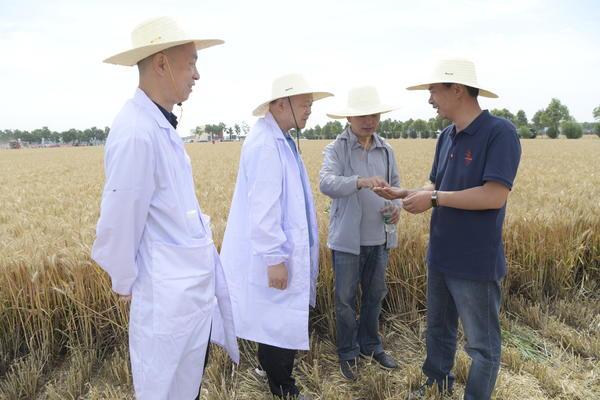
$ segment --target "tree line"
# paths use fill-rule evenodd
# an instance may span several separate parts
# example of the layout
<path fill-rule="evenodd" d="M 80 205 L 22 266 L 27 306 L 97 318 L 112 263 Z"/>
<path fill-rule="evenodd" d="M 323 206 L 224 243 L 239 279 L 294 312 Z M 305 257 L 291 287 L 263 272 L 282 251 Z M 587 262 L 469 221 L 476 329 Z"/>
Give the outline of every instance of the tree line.
<path fill-rule="evenodd" d="M 49 145 L 56 144 L 88 145 L 102 143 L 105 141 L 109 131 L 109 126 L 102 129 L 94 127 L 83 130 L 71 129 L 59 132 L 50 130 L 47 126 L 33 131 L 19 130 L 0 130 L 0 143 L 6 143 L 17 140 L 25 143 L 36 144 L 45 144 Z"/>
<path fill-rule="evenodd" d="M 567 106 L 563 104 L 558 99 L 553 98 L 546 108 L 538 110 L 529 121 L 524 110 L 519 110 L 514 114 L 506 108 L 498 109 L 493 109 L 489 111 L 494 115 L 508 119 L 517 129 L 519 136 L 524 139 L 534 138 L 539 135 L 545 135 L 550 138 L 557 138 L 561 133 L 568 138 L 581 138 L 584 133 L 600 135 L 600 106 L 596 107 L 593 112 L 596 123 L 585 122 L 579 123 L 571 116 Z M 378 132 L 383 138 L 435 138 L 451 122 L 438 116 L 427 120 L 420 119 L 403 121 L 387 119 L 381 121 Z M 338 120 L 327 122 L 324 126 L 316 125 L 315 127 L 306 129 L 302 132 L 304 137 L 308 139 L 333 139 L 345 128 Z"/>
<path fill-rule="evenodd" d="M 524 110 L 519 110 L 514 114 L 506 108 L 500 109 L 491 109 L 491 113 L 509 120 L 516 126 L 520 137 L 524 139 L 533 138 L 539 135 L 544 135 L 550 138 L 557 138 L 561 133 L 568 138 L 580 138 L 584 134 L 596 134 L 600 137 L 600 105 L 593 110 L 593 115 L 596 122 L 588 122 L 578 123 L 570 114 L 568 107 L 561 103 L 559 99 L 553 98 L 546 108 L 538 110 L 529 121 Z M 0 130 L 0 143 L 8 143 L 14 141 L 19 141 L 32 144 L 60 144 L 87 145 L 103 143 L 109 132 L 109 127 L 100 128 L 92 127 L 84 130 L 72 129 L 59 132 L 50 130 L 47 126 L 32 131 L 20 130 Z M 404 121 L 385 119 L 380 122 L 378 133 L 385 138 L 434 138 L 451 122 L 438 116 L 427 120 L 421 119 L 411 119 Z M 225 123 L 221 122 L 217 124 L 210 124 L 192 129 L 189 134 L 199 136 L 204 133 L 209 134 L 211 139 L 221 140 L 226 139 L 235 140 L 244 136 L 249 132 L 250 128 L 246 122 L 238 123 L 228 127 Z M 333 139 L 343 131 L 344 127 L 340 121 L 335 120 L 326 123 L 322 126 L 318 125 L 301 131 L 301 137 L 308 139 Z"/>

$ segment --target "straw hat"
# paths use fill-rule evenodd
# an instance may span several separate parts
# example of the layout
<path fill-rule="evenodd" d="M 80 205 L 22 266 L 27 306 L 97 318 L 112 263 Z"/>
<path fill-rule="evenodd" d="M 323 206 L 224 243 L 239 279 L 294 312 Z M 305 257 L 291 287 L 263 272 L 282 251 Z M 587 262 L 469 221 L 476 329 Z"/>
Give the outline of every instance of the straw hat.
<path fill-rule="evenodd" d="M 317 91 L 311 88 L 302 75 L 298 74 L 289 74 L 277 78 L 273 81 L 270 99 L 260 104 L 253 112 L 253 116 L 264 116 L 268 110 L 270 103 L 276 99 L 305 94 L 313 94 L 313 102 L 333 95 L 332 93 L 321 91 Z"/>
<path fill-rule="evenodd" d="M 106 59 L 102 62 L 113 64 L 129 66 L 135 65 L 140 61 L 149 56 L 169 48 L 188 43 L 195 43 L 197 51 L 198 50 L 225 43 L 223 40 L 215 39 L 199 39 L 187 34 L 175 20 L 169 17 L 164 16 L 145 21 L 138 25 L 132 32 L 131 37 L 132 47 L 128 50 L 121 52 Z"/>
<path fill-rule="evenodd" d="M 331 118 L 338 119 L 355 116 L 361 116 L 386 113 L 394 110 L 398 108 L 390 105 L 382 104 L 381 102 L 376 88 L 371 86 L 364 86 L 351 89 L 348 94 L 347 103 L 347 107 L 339 111 L 326 114 Z"/>
<path fill-rule="evenodd" d="M 436 83 L 456 83 L 478 88 L 481 96 L 493 98 L 497 98 L 498 95 L 482 87 L 477 80 L 476 71 L 474 63 L 468 60 L 458 59 L 451 59 L 447 60 L 443 60 L 438 63 L 432 74 L 426 83 L 408 87 L 407 90 L 428 90 L 430 85 Z"/>

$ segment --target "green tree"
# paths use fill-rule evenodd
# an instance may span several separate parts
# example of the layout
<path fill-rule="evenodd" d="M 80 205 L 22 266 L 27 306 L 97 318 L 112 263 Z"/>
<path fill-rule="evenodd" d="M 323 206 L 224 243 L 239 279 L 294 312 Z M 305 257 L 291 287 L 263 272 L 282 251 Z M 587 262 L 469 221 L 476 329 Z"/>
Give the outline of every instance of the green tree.
<path fill-rule="evenodd" d="M 78 136 L 78 131 L 74 129 L 71 129 L 67 131 L 62 131 L 61 136 L 63 143 L 74 143 L 77 141 L 79 134 Z"/>
<path fill-rule="evenodd" d="M 437 131 L 438 129 L 437 117 L 435 118 L 431 118 L 427 121 L 428 127 L 429 129 L 432 133 Z"/>
<path fill-rule="evenodd" d="M 547 127 L 546 134 L 549 138 L 554 139 L 558 138 L 559 134 L 559 133 L 558 129 L 553 126 Z"/>
<path fill-rule="evenodd" d="M 434 118 L 430 118 L 428 122 L 428 124 L 431 134 L 431 138 L 437 138 L 438 134 L 442 132 L 447 126 L 451 125 L 451 121 L 450 121 L 442 117 L 438 115 Z"/>
<path fill-rule="evenodd" d="M 207 124 L 204 129 L 206 133 L 208 133 L 210 137 L 210 140 L 219 140 L 223 139 L 223 133 L 226 129 L 226 125 L 222 122 L 218 123 L 220 124 Z"/>
<path fill-rule="evenodd" d="M 198 126 L 196 127 L 190 131 L 194 136 L 199 137 L 203 135 L 206 131 L 205 130 L 205 126 Z"/>
<path fill-rule="evenodd" d="M 595 120 L 600 121 L 600 106 L 597 107 L 593 109 L 593 115 Z"/>
<path fill-rule="evenodd" d="M 417 119 L 411 124 L 411 128 L 414 132 L 415 137 L 419 137 L 424 138 L 429 137 L 428 127 L 428 123 L 425 120 L 421 119 Z M 413 135 L 410 136 L 413 137 Z"/>
<path fill-rule="evenodd" d="M 508 109 L 504 108 L 502 109 L 492 109 L 491 112 L 493 115 L 504 118 L 510 121 L 516 126 L 517 124 L 515 115 L 511 113 Z"/>
<path fill-rule="evenodd" d="M 594 130 L 598 137 L 599 136 L 600 138 L 600 123 L 597 123 L 595 126 Z"/>
<path fill-rule="evenodd" d="M 567 106 L 563 105 L 557 98 L 553 98 L 545 110 L 542 116 L 542 122 L 546 127 L 553 128 L 553 133 L 555 132 L 558 134 L 561 121 L 568 121 L 572 120 Z"/>
<path fill-rule="evenodd" d="M 544 116 L 544 110 L 538 110 L 534 115 L 532 119 L 532 123 L 533 127 L 536 131 L 537 132 L 541 132 L 543 131 L 545 127 L 543 122 L 546 118 Z"/>
<path fill-rule="evenodd" d="M 394 121 L 394 125 L 392 135 L 393 138 L 397 138 L 396 139 L 401 137 L 401 133 L 403 129 L 403 125 L 404 125 L 402 121 Z"/>
<path fill-rule="evenodd" d="M 520 126 L 519 126 L 517 130 L 519 137 L 523 139 L 529 139 L 534 137 L 532 132 L 531 132 L 530 128 L 524 125 Z"/>
<path fill-rule="evenodd" d="M 576 139 L 581 138 L 583 134 L 583 130 L 580 124 L 575 121 L 564 121 L 561 126 L 562 129 L 562 133 L 569 139 Z"/>
<path fill-rule="evenodd" d="M 314 128 L 314 133 L 315 139 L 321 139 L 322 137 L 322 128 L 321 126 L 317 124 Z"/>
<path fill-rule="evenodd" d="M 524 110 L 518 110 L 517 114 L 516 115 L 516 126 L 518 127 L 527 126 L 528 124 L 528 120 L 526 114 Z"/>
<path fill-rule="evenodd" d="M 378 134 L 384 138 L 390 138 L 391 136 L 391 119 L 386 119 L 381 121 L 380 122 L 378 128 Z"/>
<path fill-rule="evenodd" d="M 330 121 L 325 124 L 321 129 L 321 137 L 327 139 L 333 139 L 343 131 L 343 127 L 340 121 L 335 120 L 337 121 Z"/>

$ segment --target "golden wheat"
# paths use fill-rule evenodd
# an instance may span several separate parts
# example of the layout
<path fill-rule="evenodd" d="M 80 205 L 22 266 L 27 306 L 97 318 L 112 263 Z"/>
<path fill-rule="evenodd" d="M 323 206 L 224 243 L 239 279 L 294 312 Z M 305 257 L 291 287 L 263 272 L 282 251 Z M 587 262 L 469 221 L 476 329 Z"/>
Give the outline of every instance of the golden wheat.
<path fill-rule="evenodd" d="M 126 347 L 127 308 L 112 295 L 107 277 L 89 258 L 103 182 L 101 147 L 0 151 L 0 399 L 53 399 L 64 398 L 107 399 L 132 398 Z M 504 283 L 503 333 L 506 347 L 496 393 L 497 399 L 548 398 L 592 398 L 600 395 L 600 301 L 600 168 L 596 160 L 600 151 L 600 139 L 524 141 L 521 167 L 508 206 L 504 235 L 510 271 Z M 327 232 L 329 199 L 318 192 L 318 175 L 324 141 L 304 141 L 301 146 L 315 194 L 321 238 L 321 271 L 318 287 L 318 303 L 312 317 L 311 350 L 299 356 L 296 373 L 303 389 L 323 399 L 356 398 L 375 399 L 399 399 L 419 384 L 423 349 L 425 264 L 429 215 L 403 215 L 399 227 L 400 247 L 392 252 L 388 272 L 389 293 L 385 302 L 382 332 L 386 345 L 401 361 L 400 372 L 386 373 L 366 363 L 358 383 L 343 382 L 337 373 L 334 336 L 333 277 L 329 250 L 324 245 Z M 187 148 L 192 159 L 199 201 L 203 210 L 212 217 L 216 245 L 221 243 L 237 171 L 241 143 L 193 144 Z M 255 364 L 254 343 L 242 342 L 242 363 L 238 368 L 231 365 L 221 351 L 215 349 L 205 378 L 203 399 L 269 399 L 265 383 L 250 372 Z M 434 140 L 392 140 L 404 187 L 420 186 L 427 179 L 435 145 Z M 458 382 L 464 382 L 469 358 L 459 351 L 456 368 Z"/>

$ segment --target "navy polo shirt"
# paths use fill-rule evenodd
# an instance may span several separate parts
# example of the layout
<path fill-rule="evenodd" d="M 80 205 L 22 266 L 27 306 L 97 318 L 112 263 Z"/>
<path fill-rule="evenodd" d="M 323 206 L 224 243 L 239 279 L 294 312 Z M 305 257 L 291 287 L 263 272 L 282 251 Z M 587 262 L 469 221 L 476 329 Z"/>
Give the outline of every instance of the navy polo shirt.
<path fill-rule="evenodd" d="M 152 101 L 158 108 L 165 117 L 169 123 L 173 126 L 174 129 L 176 129 L 178 124 L 177 118 L 173 113 L 168 111 L 156 102 Z"/>
<path fill-rule="evenodd" d="M 515 128 L 508 120 L 491 115 L 486 109 L 465 129 L 457 134 L 454 125 L 447 127 L 441 134 L 438 140 L 430 178 L 438 191 L 458 191 L 483 185 L 487 181 L 498 182 L 511 189 L 517 172 L 521 154 L 521 145 Z M 501 209 L 474 211 L 443 207 L 434 208 L 431 217 L 430 236 L 427 260 L 430 268 L 452 277 L 475 280 L 498 280 L 506 274 L 506 266 L 502 234 L 502 228 L 505 216 L 506 204 Z"/>

